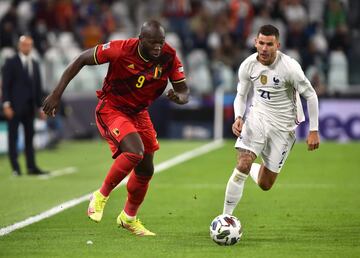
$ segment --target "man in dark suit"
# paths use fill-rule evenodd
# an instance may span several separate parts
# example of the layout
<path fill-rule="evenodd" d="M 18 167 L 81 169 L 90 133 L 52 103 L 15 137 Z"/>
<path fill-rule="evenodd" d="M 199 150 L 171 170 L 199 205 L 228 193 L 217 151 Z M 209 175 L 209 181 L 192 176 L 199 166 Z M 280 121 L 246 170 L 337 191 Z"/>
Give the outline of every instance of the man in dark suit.
<path fill-rule="evenodd" d="M 20 36 L 18 46 L 19 52 L 14 57 L 7 59 L 3 67 L 2 76 L 3 87 L 2 91 L 3 111 L 4 115 L 8 122 L 8 136 L 9 156 L 14 176 L 21 176 L 21 170 L 18 161 L 17 141 L 18 137 L 18 128 L 20 123 L 23 123 L 25 138 L 25 151 L 28 174 L 33 175 L 39 175 L 45 173 L 37 167 L 35 160 L 35 154 L 33 144 L 34 129 L 35 109 L 39 110 L 40 114 L 40 118 L 46 118 L 45 114 L 40 109 L 42 102 L 42 92 L 39 65 L 36 61 L 31 59 L 30 53 L 33 47 L 33 39 L 29 36 Z"/>

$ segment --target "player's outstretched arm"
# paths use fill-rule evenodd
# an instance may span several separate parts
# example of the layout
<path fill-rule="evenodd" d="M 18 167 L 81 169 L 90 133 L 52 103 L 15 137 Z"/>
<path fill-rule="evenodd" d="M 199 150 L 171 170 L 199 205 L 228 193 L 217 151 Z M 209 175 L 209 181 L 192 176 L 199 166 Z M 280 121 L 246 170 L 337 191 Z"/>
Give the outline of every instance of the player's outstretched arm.
<path fill-rule="evenodd" d="M 95 49 L 93 48 L 87 50 L 83 52 L 68 65 L 62 75 L 59 82 L 55 88 L 46 98 L 43 103 L 43 110 L 47 116 L 55 116 L 58 107 L 60 102 L 61 97 L 65 89 L 71 80 L 76 76 L 83 66 L 88 65 L 95 65 L 96 63 L 94 59 L 94 53 Z"/>
<path fill-rule="evenodd" d="M 173 89 L 170 89 L 166 94 L 166 95 L 169 99 L 175 103 L 180 104 L 184 104 L 188 103 L 189 93 L 190 92 L 185 82 L 180 82 L 178 83 L 174 83 L 173 85 Z"/>
<path fill-rule="evenodd" d="M 320 143 L 320 139 L 318 131 L 310 131 L 308 136 L 306 142 L 308 146 L 308 150 L 311 151 L 319 148 Z"/>
<path fill-rule="evenodd" d="M 312 88 L 308 88 L 312 90 L 310 90 L 306 91 L 304 95 L 307 101 L 307 105 L 309 120 L 309 133 L 306 142 L 308 146 L 308 150 L 311 151 L 316 149 L 319 148 L 320 141 L 320 137 L 318 131 L 318 115 L 319 111 L 318 106 L 318 100 L 317 96 L 315 92 Z"/>

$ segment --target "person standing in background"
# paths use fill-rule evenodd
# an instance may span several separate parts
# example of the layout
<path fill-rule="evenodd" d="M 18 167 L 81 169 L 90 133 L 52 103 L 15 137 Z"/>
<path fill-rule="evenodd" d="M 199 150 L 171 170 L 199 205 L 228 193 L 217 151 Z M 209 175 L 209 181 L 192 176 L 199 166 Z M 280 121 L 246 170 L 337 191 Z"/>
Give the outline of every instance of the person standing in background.
<path fill-rule="evenodd" d="M 18 161 L 18 151 L 17 146 L 19 124 L 23 124 L 25 139 L 25 149 L 27 172 L 30 175 L 40 175 L 46 173 L 37 166 L 35 159 L 35 153 L 33 144 L 35 111 L 38 109 L 40 118 L 45 119 L 47 115 L 40 109 L 42 102 L 42 89 L 39 64 L 31 58 L 31 53 L 33 46 L 33 39 L 29 36 L 24 35 L 19 38 L 18 47 L 18 54 L 11 58 L 7 59 L 2 69 L 2 91 L 3 113 L 8 122 L 8 152 L 11 165 L 13 171 L 13 175 L 17 176 L 21 176 L 21 170 Z"/>

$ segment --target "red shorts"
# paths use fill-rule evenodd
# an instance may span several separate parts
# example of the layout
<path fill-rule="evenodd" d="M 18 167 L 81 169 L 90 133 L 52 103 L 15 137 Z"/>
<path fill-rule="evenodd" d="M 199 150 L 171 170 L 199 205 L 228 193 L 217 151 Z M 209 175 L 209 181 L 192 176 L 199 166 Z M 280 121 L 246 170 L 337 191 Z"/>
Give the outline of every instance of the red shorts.
<path fill-rule="evenodd" d="M 159 144 L 156 137 L 156 133 L 147 110 L 145 110 L 133 115 L 126 114 L 114 108 L 105 101 L 107 100 L 100 100 L 96 108 L 96 112 L 95 113 L 97 126 L 101 134 L 107 141 L 113 154 L 112 157 L 115 158 L 122 152 L 118 149 L 121 141 L 124 137 L 130 133 L 137 132 L 140 136 L 144 145 L 144 149 L 145 153 L 152 153 L 159 149 Z"/>

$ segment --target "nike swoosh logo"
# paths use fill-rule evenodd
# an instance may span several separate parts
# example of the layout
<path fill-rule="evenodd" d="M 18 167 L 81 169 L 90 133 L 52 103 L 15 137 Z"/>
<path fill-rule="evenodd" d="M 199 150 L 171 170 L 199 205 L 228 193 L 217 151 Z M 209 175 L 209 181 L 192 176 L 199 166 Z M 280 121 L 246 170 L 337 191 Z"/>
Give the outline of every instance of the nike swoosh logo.
<path fill-rule="evenodd" d="M 251 81 L 252 80 L 256 78 L 256 76 L 250 76 Z"/>

